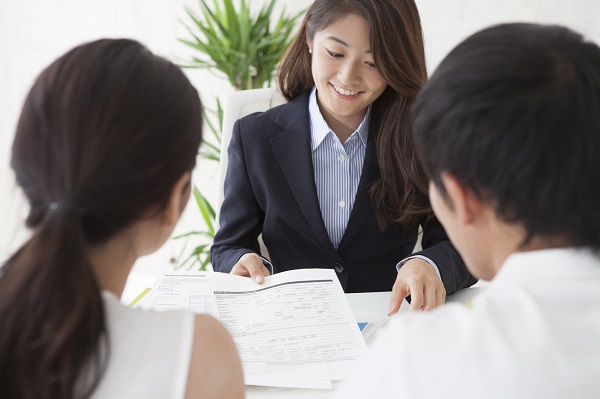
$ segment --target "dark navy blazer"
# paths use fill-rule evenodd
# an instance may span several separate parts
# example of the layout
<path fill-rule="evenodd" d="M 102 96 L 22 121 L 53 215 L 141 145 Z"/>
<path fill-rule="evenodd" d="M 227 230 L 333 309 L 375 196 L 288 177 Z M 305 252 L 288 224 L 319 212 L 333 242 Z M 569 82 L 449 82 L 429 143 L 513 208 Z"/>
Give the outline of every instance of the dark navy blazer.
<path fill-rule="evenodd" d="M 310 121 L 308 107 L 309 91 L 288 103 L 263 112 L 246 116 L 235 123 L 228 152 L 229 164 L 224 186 L 224 200 L 220 213 L 220 226 L 211 249 L 212 263 L 215 271 L 229 272 L 242 255 L 250 251 L 260 253 L 257 237 L 261 232 L 275 272 L 301 268 L 333 268 L 346 292 L 390 291 L 397 277 L 396 264 L 411 253 L 417 241 L 417 229 L 409 232 L 392 227 L 383 232 L 379 229 L 367 192 L 369 186 L 378 176 L 374 149 L 373 134 L 369 135 L 364 163 L 356 198 L 345 233 L 337 250 L 332 245 L 323 221 L 316 191 L 312 162 Z M 422 255 L 434 260 L 439 270 L 448 295 L 460 289 L 474 284 L 477 280 L 472 277 L 438 221 L 434 219 L 428 222 L 423 221 Z"/>

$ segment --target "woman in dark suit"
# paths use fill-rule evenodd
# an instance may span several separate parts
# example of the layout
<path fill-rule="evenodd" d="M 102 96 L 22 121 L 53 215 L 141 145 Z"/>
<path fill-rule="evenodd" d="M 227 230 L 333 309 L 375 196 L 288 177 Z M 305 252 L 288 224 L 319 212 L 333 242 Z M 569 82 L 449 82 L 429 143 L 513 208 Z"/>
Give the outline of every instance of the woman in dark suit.
<path fill-rule="evenodd" d="M 430 309 L 443 303 L 447 294 L 475 283 L 439 223 L 433 217 L 427 194 L 427 181 L 413 148 L 410 106 L 427 77 L 420 19 L 414 0 L 316 0 L 308 11 L 298 35 L 281 62 L 278 87 L 290 103 L 237 120 L 228 152 L 229 165 L 224 188 L 225 195 L 220 214 L 220 226 L 211 251 L 214 270 L 253 277 L 259 284 L 269 273 L 300 268 L 334 268 L 346 292 L 394 290 L 390 313 L 397 311 L 403 298 L 411 294 L 411 309 Z M 257 236 L 262 233 L 271 259 L 261 258 Z M 423 229 L 422 252 L 410 255 L 417 241 L 419 224 Z"/>

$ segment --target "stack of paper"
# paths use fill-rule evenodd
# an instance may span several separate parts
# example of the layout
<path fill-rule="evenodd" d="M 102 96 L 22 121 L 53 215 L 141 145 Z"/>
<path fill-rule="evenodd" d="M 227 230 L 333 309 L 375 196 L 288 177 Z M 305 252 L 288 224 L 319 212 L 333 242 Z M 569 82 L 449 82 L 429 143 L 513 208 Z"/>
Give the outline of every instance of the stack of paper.
<path fill-rule="evenodd" d="M 150 299 L 152 308 L 158 310 L 182 308 L 196 312 L 210 314 L 219 319 L 230 332 L 238 348 L 243 365 L 246 384 L 251 385 L 308 388 L 331 388 L 331 380 L 341 380 L 366 351 L 366 344 L 334 271 L 326 269 L 300 269 L 270 276 L 260 285 L 248 278 L 212 272 L 185 272 L 165 273 L 158 278 Z"/>

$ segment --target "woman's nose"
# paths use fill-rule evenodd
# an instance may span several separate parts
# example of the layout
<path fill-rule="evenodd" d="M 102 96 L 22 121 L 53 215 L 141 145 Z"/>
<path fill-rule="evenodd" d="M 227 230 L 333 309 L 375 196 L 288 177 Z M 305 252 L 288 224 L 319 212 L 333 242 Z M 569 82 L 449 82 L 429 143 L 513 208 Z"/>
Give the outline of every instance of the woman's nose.
<path fill-rule="evenodd" d="M 345 62 L 341 67 L 338 74 L 338 77 L 341 83 L 348 86 L 351 86 L 356 83 L 360 80 L 360 75 L 357 63 L 355 62 Z"/>

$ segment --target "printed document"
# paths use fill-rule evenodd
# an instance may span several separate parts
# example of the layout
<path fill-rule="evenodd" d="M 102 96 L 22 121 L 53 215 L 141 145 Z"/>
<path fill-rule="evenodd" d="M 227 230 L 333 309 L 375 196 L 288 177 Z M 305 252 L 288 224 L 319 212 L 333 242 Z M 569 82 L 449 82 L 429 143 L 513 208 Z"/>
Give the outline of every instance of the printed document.
<path fill-rule="evenodd" d="M 152 307 L 157 310 L 184 308 L 195 312 L 213 315 L 228 329 L 238 348 L 243 365 L 246 384 L 284 387 L 331 388 L 331 380 L 342 379 L 366 351 L 366 345 L 334 270 L 325 269 L 299 269 L 269 276 L 260 285 L 248 278 L 219 273 L 205 272 L 170 272 L 159 276 L 153 290 Z"/>

